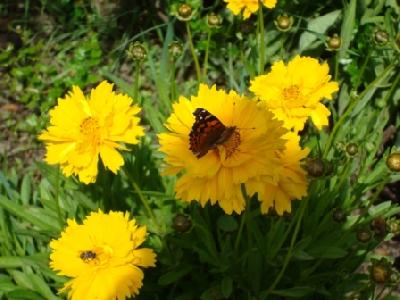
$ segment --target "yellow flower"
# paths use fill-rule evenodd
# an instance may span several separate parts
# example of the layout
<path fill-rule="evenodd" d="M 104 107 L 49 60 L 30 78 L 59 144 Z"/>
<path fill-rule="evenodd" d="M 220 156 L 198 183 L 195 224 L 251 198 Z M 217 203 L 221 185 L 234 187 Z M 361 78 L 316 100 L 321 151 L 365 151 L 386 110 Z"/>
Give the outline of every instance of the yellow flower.
<path fill-rule="evenodd" d="M 273 64 L 272 69 L 269 74 L 258 76 L 251 82 L 250 90 L 257 96 L 266 103 L 267 107 L 273 112 L 278 119 L 283 121 L 286 128 L 298 131 L 302 130 L 309 116 L 319 130 L 323 126 L 328 125 L 328 117 L 331 113 L 320 101 L 325 98 L 331 100 L 334 92 L 338 91 L 339 87 L 337 82 L 330 81 L 329 68 L 327 63 L 320 64 L 315 58 L 297 56 L 286 65 L 283 61 L 279 61 Z"/>
<path fill-rule="evenodd" d="M 284 151 L 274 153 L 280 162 L 278 169 L 276 170 L 278 174 L 277 179 L 273 184 L 269 183 L 267 178 L 260 177 L 255 180 L 251 180 L 248 184 L 248 191 L 250 195 L 258 191 L 258 198 L 261 203 L 261 213 L 267 213 L 270 208 L 274 208 L 279 215 L 282 215 L 284 211 L 291 212 L 291 201 L 295 199 L 299 199 L 307 195 L 308 181 L 307 183 L 306 172 L 300 167 L 300 161 L 308 155 L 309 151 L 308 149 L 301 149 L 299 143 L 301 138 L 295 133 L 289 132 L 283 137 L 287 140 Z"/>
<path fill-rule="evenodd" d="M 241 183 L 245 184 L 251 179 L 262 175 L 266 182 L 273 182 L 275 178 L 275 171 L 279 166 L 279 160 L 274 153 L 284 149 L 284 140 L 280 137 L 287 132 L 280 122 L 273 118 L 272 113 L 260 106 L 256 102 L 239 95 L 232 91 L 228 94 L 224 91 L 202 84 L 199 89 L 198 96 L 192 96 L 190 101 L 182 96 L 173 106 L 173 112 L 166 123 L 166 127 L 171 132 L 159 134 L 160 148 L 166 155 L 165 159 L 167 166 L 165 173 L 170 174 L 182 173 L 178 180 L 175 189 L 178 198 L 185 201 L 198 200 L 203 207 L 209 200 L 213 205 L 217 202 L 222 209 L 229 215 L 233 212 L 241 213 L 245 206 L 245 202 L 241 193 Z"/>
<path fill-rule="evenodd" d="M 88 100 L 79 87 L 74 86 L 71 92 L 62 99 L 58 99 L 58 105 L 50 111 L 50 126 L 38 137 L 46 144 L 46 163 L 51 164 L 60 164 L 63 172 L 67 176 L 78 175 L 80 181 L 87 184 L 95 181 L 98 171 L 98 161 L 100 157 L 104 165 L 115 174 L 124 163 L 123 156 L 116 150 L 125 150 L 123 143 L 134 144 L 138 143 L 138 137 L 143 136 L 144 132 L 142 127 L 138 125 L 140 120 L 136 115 L 141 111 L 137 105 L 132 106 L 132 100 L 129 96 L 112 92 L 113 85 L 104 81 L 92 90 Z"/>
<path fill-rule="evenodd" d="M 101 211 L 91 213 L 80 225 L 70 218 L 68 221 L 68 225 L 59 239 L 51 241 L 50 246 L 52 252 L 50 256 L 50 267 L 61 275 L 72 277 L 59 292 L 67 292 L 70 300 L 107 300 L 116 299 L 121 300 L 138 294 L 141 287 L 144 275 L 140 267 L 146 267 L 155 266 L 155 260 L 156 256 L 152 249 L 146 248 L 137 248 L 146 240 L 146 227 L 136 225 L 135 220 L 129 221 L 129 213 L 113 212 L 105 214 Z"/>
<path fill-rule="evenodd" d="M 246 19 L 253 13 L 255 13 L 259 8 L 258 0 L 223 0 L 228 3 L 227 4 L 227 8 L 231 10 L 233 14 L 238 15 L 242 12 L 243 12 L 243 18 Z M 277 0 L 261 0 L 262 4 L 268 8 L 274 8 L 276 4 Z"/>

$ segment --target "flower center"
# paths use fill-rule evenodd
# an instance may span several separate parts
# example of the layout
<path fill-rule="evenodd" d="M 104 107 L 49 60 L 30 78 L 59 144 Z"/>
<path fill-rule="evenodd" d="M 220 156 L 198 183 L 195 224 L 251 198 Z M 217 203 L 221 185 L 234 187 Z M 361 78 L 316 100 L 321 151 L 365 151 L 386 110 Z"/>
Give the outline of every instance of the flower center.
<path fill-rule="evenodd" d="M 88 117 L 84 119 L 80 126 L 80 130 L 82 134 L 87 135 L 93 135 L 97 134 L 99 127 L 98 121 L 94 118 L 92 117 Z"/>
<path fill-rule="evenodd" d="M 240 134 L 236 129 L 230 136 L 221 146 L 224 148 L 225 152 L 225 159 L 226 159 L 233 155 L 234 153 L 238 148 L 241 142 L 241 138 Z"/>
<path fill-rule="evenodd" d="M 287 101 L 295 101 L 299 98 L 300 94 L 300 90 L 298 85 L 291 85 L 291 86 L 284 88 L 282 92 L 282 95 L 286 102 Z"/>
<path fill-rule="evenodd" d="M 100 126 L 97 119 L 92 117 L 88 117 L 84 119 L 80 125 L 80 131 L 83 136 L 84 134 L 84 142 L 86 145 L 89 144 L 93 146 L 99 145 L 100 143 Z"/>

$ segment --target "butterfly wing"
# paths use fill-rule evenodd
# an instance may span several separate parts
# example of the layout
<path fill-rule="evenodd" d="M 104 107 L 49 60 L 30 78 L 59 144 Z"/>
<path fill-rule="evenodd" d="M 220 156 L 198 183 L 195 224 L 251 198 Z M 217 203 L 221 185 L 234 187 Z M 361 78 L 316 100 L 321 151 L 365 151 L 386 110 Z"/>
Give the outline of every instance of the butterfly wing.
<path fill-rule="evenodd" d="M 202 108 L 197 108 L 194 113 L 195 121 L 190 132 L 189 137 L 190 149 L 197 158 L 201 158 L 202 156 L 206 155 L 208 151 L 216 147 L 217 145 L 222 143 L 230 137 L 234 131 L 234 127 L 227 127 L 215 116 L 210 113 L 206 110 Z"/>

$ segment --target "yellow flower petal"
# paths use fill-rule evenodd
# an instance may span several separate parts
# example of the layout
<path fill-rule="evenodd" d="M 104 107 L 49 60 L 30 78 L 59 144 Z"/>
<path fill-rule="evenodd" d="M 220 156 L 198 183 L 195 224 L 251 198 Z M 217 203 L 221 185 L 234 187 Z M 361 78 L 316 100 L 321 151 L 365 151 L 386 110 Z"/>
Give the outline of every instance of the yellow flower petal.
<path fill-rule="evenodd" d="M 74 86 L 71 92 L 66 95 L 64 99 L 59 99 L 57 106 L 50 111 L 50 126 L 38 136 L 46 144 L 46 162 L 50 164 L 60 164 L 61 168 L 66 176 L 78 175 L 80 181 L 87 184 L 96 181 L 98 160 L 100 156 L 105 166 L 115 174 L 124 163 L 121 155 L 116 151 L 126 149 L 123 143 L 136 144 L 144 133 L 143 129 L 139 124 L 140 120 L 136 115 L 141 111 L 137 105 L 131 106 L 133 100 L 126 95 L 118 94 L 112 91 L 113 85 L 104 81 L 91 91 L 90 97 L 87 101 L 79 87 Z"/>
<path fill-rule="evenodd" d="M 275 115 L 280 120 L 284 122 L 284 126 L 290 130 L 298 131 L 302 130 L 306 121 L 310 117 L 318 129 L 328 124 L 327 116 L 329 116 L 327 109 L 323 109 L 320 102 L 324 99 L 332 99 L 332 94 L 339 89 L 338 83 L 330 81 L 329 68 L 326 63 L 321 64 L 314 58 L 297 56 L 286 65 L 281 61 L 274 63 L 269 74 L 257 76 L 251 83 L 250 89 Z"/>
<path fill-rule="evenodd" d="M 246 205 L 241 192 L 240 186 L 255 178 L 262 176 L 271 180 L 276 177 L 275 171 L 279 166 L 279 159 L 274 152 L 284 150 L 284 141 L 281 136 L 287 131 L 282 127 L 282 123 L 273 118 L 272 114 L 264 107 L 259 106 L 257 102 L 243 97 L 233 91 L 229 93 L 203 84 L 199 88 L 198 95 L 192 96 L 190 100 L 182 97 L 173 106 L 174 110 L 165 125 L 170 132 L 159 134 L 160 150 L 166 154 L 165 160 L 168 174 L 182 173 L 176 184 L 175 189 L 177 198 L 189 202 L 193 200 L 199 201 L 203 207 L 207 202 L 216 203 L 228 214 L 241 213 Z M 198 108 L 206 109 L 210 114 L 216 117 L 223 126 L 234 128 L 230 137 L 221 143 L 210 147 L 205 155 L 199 158 L 191 148 L 191 138 L 203 141 L 209 137 L 202 135 L 213 130 L 208 124 L 202 124 L 202 130 L 191 133 L 195 118 L 192 113 Z"/>
<path fill-rule="evenodd" d="M 319 103 L 315 106 L 315 108 L 311 113 L 311 118 L 315 126 L 319 129 L 320 129 L 324 126 L 330 125 L 329 124 L 328 118 L 330 115 L 330 111 L 323 105 Z"/>
<path fill-rule="evenodd" d="M 156 256 L 152 249 L 144 248 L 141 249 L 133 250 L 133 254 L 135 262 L 135 265 L 145 267 L 150 267 L 150 266 L 154 267 L 156 259 L 155 261 Z"/>
<path fill-rule="evenodd" d="M 105 166 L 106 167 L 112 171 L 113 173 L 117 173 L 118 169 L 124 164 L 124 162 L 123 158 L 120 153 L 113 148 L 105 144 L 100 149 L 100 156 Z"/>
<path fill-rule="evenodd" d="M 106 214 L 99 211 L 93 213 L 85 219 L 81 225 L 72 220 L 68 220 L 68 225 L 59 239 L 51 241 L 50 246 L 52 252 L 50 256 L 50 267 L 61 275 L 71 277 L 61 291 L 67 293 L 69 299 L 84 299 L 93 300 L 102 299 L 106 300 L 113 299 L 122 300 L 137 295 L 142 285 L 143 273 L 139 267 L 146 267 L 155 266 L 156 255 L 153 250 L 145 248 L 137 249 L 138 245 L 145 240 L 146 232 L 145 227 L 137 226 L 134 220 L 129 221 L 129 213 L 112 212 Z"/>
<path fill-rule="evenodd" d="M 259 6 L 258 1 L 260 0 L 223 0 L 228 3 L 227 4 L 227 8 L 231 10 L 233 14 L 238 15 L 242 12 L 243 14 L 243 18 L 246 19 L 252 14 L 258 11 Z M 266 7 L 272 9 L 270 8 L 275 8 L 277 0 L 261 0 L 262 4 Z"/>
<path fill-rule="evenodd" d="M 301 168 L 300 163 L 309 153 L 309 149 L 302 149 L 300 146 L 300 138 L 295 132 L 289 132 L 283 137 L 287 140 L 284 151 L 274 153 L 280 162 L 279 168 L 276 169 L 276 179 L 271 182 L 271 178 L 264 177 L 262 176 L 258 178 L 250 180 L 248 184 L 248 191 L 250 195 L 257 192 L 259 201 L 261 202 L 261 213 L 267 213 L 270 208 L 273 208 L 280 215 L 282 215 L 284 211 L 289 212 L 291 211 L 291 200 L 300 199 L 307 195 L 308 182 L 307 181 L 306 172 Z"/>

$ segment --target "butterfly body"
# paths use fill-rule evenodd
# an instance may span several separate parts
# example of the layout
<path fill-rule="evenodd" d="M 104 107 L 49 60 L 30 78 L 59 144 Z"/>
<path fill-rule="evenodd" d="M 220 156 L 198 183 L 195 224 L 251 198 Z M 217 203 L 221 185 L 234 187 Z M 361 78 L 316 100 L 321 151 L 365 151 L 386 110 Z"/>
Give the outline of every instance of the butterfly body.
<path fill-rule="evenodd" d="M 223 124 L 218 118 L 210 113 L 205 109 L 201 108 L 197 108 L 194 112 L 195 120 L 189 135 L 190 148 L 189 148 L 198 159 L 202 157 L 208 153 L 208 151 L 213 149 L 227 141 L 232 135 L 235 132 L 236 128 L 235 126 L 228 127 Z"/>

